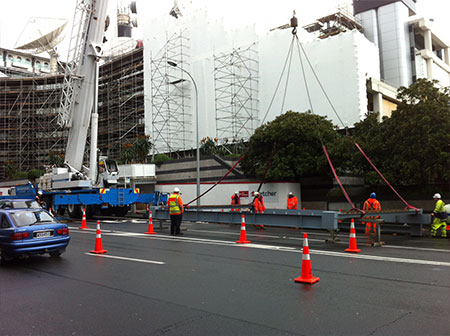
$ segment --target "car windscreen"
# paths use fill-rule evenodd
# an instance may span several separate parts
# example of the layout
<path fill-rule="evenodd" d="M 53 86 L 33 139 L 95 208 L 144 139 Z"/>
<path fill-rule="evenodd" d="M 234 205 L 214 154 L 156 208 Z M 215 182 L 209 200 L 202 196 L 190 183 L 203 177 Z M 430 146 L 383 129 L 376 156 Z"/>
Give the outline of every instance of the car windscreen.
<path fill-rule="evenodd" d="M 16 226 L 20 227 L 39 224 L 48 223 L 56 223 L 55 219 L 51 215 L 44 211 L 16 211 L 10 215 L 15 225 Z"/>
<path fill-rule="evenodd" d="M 41 207 L 38 202 L 37 202 L 33 200 L 23 200 L 19 201 L 4 201 L 0 202 L 0 208 L 17 208 L 22 209 L 20 208 L 26 209 L 24 208 L 40 209 Z"/>
<path fill-rule="evenodd" d="M 112 160 L 106 160 L 106 162 L 107 168 L 110 173 L 115 172 L 117 172 L 118 171 L 116 162 Z"/>

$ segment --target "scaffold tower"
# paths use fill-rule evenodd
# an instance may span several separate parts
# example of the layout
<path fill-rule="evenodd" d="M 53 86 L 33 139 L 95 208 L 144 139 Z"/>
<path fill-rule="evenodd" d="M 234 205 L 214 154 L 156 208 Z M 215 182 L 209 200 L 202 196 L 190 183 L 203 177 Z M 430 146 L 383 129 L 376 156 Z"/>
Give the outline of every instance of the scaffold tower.
<path fill-rule="evenodd" d="M 152 112 L 152 141 L 154 145 L 154 149 L 156 153 L 171 153 L 191 148 L 194 146 L 192 125 L 193 125 L 193 113 L 192 84 L 189 78 L 180 68 L 190 72 L 189 59 L 189 40 L 186 29 L 183 29 L 171 36 L 167 36 L 166 43 L 162 49 L 155 55 L 151 58 Z M 176 63 L 177 67 L 169 66 L 168 61 Z"/>
<path fill-rule="evenodd" d="M 246 140 L 252 135 L 258 122 L 257 114 L 258 112 L 258 57 L 257 44 L 254 43 L 247 47 L 234 49 L 229 53 L 225 53 L 214 55 L 215 102 L 216 110 L 216 137 L 222 141 L 237 141 L 242 139 Z"/>

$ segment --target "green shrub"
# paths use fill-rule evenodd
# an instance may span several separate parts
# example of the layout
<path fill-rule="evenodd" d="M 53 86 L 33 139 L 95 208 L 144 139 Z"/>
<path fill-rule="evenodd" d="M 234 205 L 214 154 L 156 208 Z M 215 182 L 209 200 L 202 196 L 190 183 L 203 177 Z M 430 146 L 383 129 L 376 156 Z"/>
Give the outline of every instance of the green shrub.
<path fill-rule="evenodd" d="M 157 154 L 154 159 L 152 163 L 159 167 L 165 162 L 172 159 L 167 155 L 165 154 Z"/>
<path fill-rule="evenodd" d="M 29 171 L 28 170 L 27 177 L 30 181 L 32 181 L 41 176 L 44 175 L 45 172 L 43 170 L 37 169 L 33 169 Z"/>

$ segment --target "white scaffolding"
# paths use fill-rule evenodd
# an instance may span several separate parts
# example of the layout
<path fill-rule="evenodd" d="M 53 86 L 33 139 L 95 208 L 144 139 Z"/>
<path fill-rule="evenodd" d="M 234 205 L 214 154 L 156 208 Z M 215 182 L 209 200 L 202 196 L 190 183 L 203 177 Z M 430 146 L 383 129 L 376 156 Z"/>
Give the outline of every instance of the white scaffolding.
<path fill-rule="evenodd" d="M 160 153 L 171 153 L 193 147 L 194 141 L 192 128 L 193 122 L 192 103 L 195 103 L 192 98 L 192 84 L 189 78 L 180 68 L 189 71 L 189 39 L 186 35 L 186 30 L 181 30 L 171 36 L 167 36 L 166 43 L 156 56 L 151 59 L 152 112 L 152 140 L 155 152 Z M 176 67 L 169 65 L 168 61 L 176 63 Z"/>
<path fill-rule="evenodd" d="M 216 112 L 216 137 L 223 141 L 236 141 L 242 139 L 247 140 L 253 133 L 258 123 L 258 60 L 257 44 L 253 43 L 249 47 L 233 49 L 231 53 L 214 55 L 215 100 Z"/>

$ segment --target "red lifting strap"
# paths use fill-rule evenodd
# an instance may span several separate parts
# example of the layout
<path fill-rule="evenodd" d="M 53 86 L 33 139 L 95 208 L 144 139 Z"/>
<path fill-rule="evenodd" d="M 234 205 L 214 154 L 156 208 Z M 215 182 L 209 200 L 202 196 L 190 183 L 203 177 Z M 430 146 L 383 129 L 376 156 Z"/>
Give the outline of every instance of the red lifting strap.
<path fill-rule="evenodd" d="M 412 206 L 403 199 L 400 195 L 387 180 L 382 174 L 375 166 L 364 152 L 360 146 L 356 143 L 355 144 L 355 145 L 366 159 L 374 169 L 384 181 L 403 202 L 407 207 L 407 208 L 419 211 L 421 211 L 417 208 Z"/>
<path fill-rule="evenodd" d="M 222 181 L 225 177 L 229 175 L 229 173 L 235 169 L 235 168 L 239 163 L 246 155 L 247 154 L 243 154 L 239 159 L 229 171 L 213 185 L 207 190 L 197 197 L 186 204 L 186 206 L 187 206 L 193 202 L 200 198 L 207 193 Z"/>
<path fill-rule="evenodd" d="M 349 196 L 346 191 L 337 175 L 333 165 L 326 149 L 325 145 L 322 145 L 323 149 L 333 173 L 338 183 L 346 198 L 348 202 L 351 206 L 352 207 L 351 210 L 356 210 L 364 214 L 364 211 L 361 210 L 356 208 L 355 207 Z"/>

